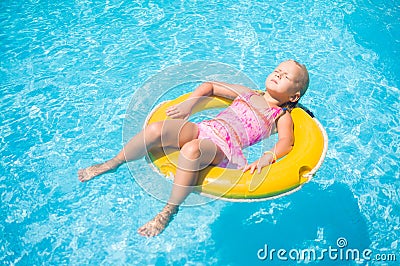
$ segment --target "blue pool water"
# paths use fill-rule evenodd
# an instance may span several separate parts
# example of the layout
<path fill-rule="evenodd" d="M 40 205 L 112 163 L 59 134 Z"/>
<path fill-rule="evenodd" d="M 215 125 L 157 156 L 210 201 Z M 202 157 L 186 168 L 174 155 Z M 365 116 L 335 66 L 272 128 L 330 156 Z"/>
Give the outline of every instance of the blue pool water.
<path fill-rule="evenodd" d="M 338 248 L 337 241 L 341 236 L 347 240 L 349 248 L 362 250 L 371 249 L 373 254 L 396 255 L 398 264 L 400 244 L 399 105 L 400 66 L 397 61 L 400 55 L 400 5 L 395 0 L 313 1 L 266 2 L 262 1 L 194 1 L 73 1 L 0 1 L 0 200 L 0 261 L 5 265 L 262 265 L 295 265 L 296 261 L 259 260 L 256 253 L 267 244 L 270 249 L 322 249 L 330 247 Z M 130 169 L 125 167 L 82 185 L 77 179 L 76 170 L 112 157 L 122 146 L 125 115 L 133 96 L 138 97 L 144 83 L 167 67 L 197 60 L 220 62 L 240 70 L 261 87 L 267 74 L 281 61 L 292 57 L 308 66 L 312 83 L 302 102 L 314 112 L 326 129 L 329 137 L 329 149 L 324 163 L 313 180 L 300 191 L 277 200 L 254 203 L 232 203 L 213 201 L 197 207 L 184 207 L 164 233 L 153 239 L 141 238 L 135 231 L 164 205 L 144 191 L 135 180 L 145 177 L 157 178 L 157 174 L 143 160 Z M 393 262 L 341 260 L 340 265 L 397 265 Z M 310 264 L 337 264 L 338 260 L 327 259 Z"/>

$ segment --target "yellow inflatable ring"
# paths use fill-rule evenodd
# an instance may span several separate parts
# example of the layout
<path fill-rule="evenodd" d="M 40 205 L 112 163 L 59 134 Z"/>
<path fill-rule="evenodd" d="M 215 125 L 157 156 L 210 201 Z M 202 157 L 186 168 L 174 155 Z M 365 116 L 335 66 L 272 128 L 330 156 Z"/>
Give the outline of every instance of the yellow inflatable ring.
<path fill-rule="evenodd" d="M 201 194 L 210 197 L 215 197 L 231 201 L 250 201 L 271 199 L 291 193 L 300 189 L 302 185 L 310 181 L 315 173 L 323 162 L 327 149 L 327 136 L 325 131 L 321 124 L 314 118 L 301 108 L 294 108 L 291 113 L 294 124 L 295 143 L 293 149 L 284 157 L 280 160 L 274 163 L 269 167 L 264 167 L 259 175 L 256 170 L 253 175 L 248 171 L 244 173 L 240 170 L 236 169 L 227 169 L 214 166 L 210 166 L 200 171 L 198 186 L 194 189 Z M 150 161 L 160 173 L 167 176 L 174 176 L 176 172 L 176 163 L 180 152 L 177 150 L 167 154 L 149 154 Z M 170 119 L 166 114 L 166 109 L 170 106 L 180 103 L 189 97 L 189 93 L 170 101 L 164 102 L 157 106 L 149 115 L 146 121 L 145 126 L 154 122 Z M 225 98 L 215 97 L 209 97 L 196 104 L 192 114 L 206 109 L 227 107 L 232 101 Z"/>

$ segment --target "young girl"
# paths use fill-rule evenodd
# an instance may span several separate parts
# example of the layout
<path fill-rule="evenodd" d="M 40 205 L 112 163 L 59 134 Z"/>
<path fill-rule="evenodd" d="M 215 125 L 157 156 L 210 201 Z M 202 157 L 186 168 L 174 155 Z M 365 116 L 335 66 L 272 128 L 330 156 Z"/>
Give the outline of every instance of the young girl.
<path fill-rule="evenodd" d="M 197 182 L 198 171 L 209 165 L 218 165 L 222 167 L 236 167 L 252 173 L 256 170 L 260 172 L 263 167 L 268 165 L 285 155 L 291 150 L 294 143 L 293 122 L 289 111 L 293 108 L 308 88 L 309 78 L 307 70 L 305 66 L 293 60 L 289 60 L 281 63 L 267 78 L 265 84 L 266 88 L 265 93 L 258 93 L 244 86 L 217 82 L 206 82 L 202 84 L 193 91 L 188 100 L 172 107 L 167 110 L 167 115 L 173 119 L 150 124 L 130 140 L 117 156 L 108 161 L 79 170 L 78 174 L 79 180 L 83 182 L 114 169 L 126 162 L 141 158 L 149 151 L 166 147 L 176 147 L 180 148 L 177 171 L 174 180 L 174 184 L 168 202 L 161 212 L 138 230 L 139 234 L 149 237 L 160 234 L 169 223 L 177 212 L 180 205 L 191 192 L 193 187 Z M 223 111 L 214 119 L 201 122 L 197 124 L 187 121 L 193 107 L 201 97 L 213 95 L 234 99 L 231 105 Z M 278 140 L 271 151 L 267 151 L 255 162 L 248 164 L 241 150 L 269 136 L 275 129 L 278 133 Z"/>

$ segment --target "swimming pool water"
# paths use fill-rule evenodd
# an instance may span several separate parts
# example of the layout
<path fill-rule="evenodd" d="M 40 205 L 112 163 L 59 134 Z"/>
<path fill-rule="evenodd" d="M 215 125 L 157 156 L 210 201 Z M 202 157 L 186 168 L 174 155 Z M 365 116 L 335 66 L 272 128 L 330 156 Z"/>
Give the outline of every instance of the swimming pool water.
<path fill-rule="evenodd" d="M 281 265 L 282 261 L 259 261 L 256 252 L 267 244 L 271 248 L 297 249 L 336 247 L 337 238 L 345 237 L 350 248 L 371 249 L 374 254 L 396 254 L 399 261 L 400 217 L 399 135 L 399 101 L 400 67 L 397 61 L 400 51 L 400 5 L 395 1 L 356 0 L 352 1 L 289 1 L 285 2 L 243 1 L 195 1 L 70 1 L 0 1 L 0 198 L 0 260 L 5 265 L 167 265 Z M 140 177 L 156 178 L 156 174 L 144 161 L 136 163 L 133 171 L 125 167 L 84 184 L 79 183 L 76 173 L 78 169 L 110 158 L 123 146 L 122 130 L 128 105 L 147 80 L 169 66 L 199 60 L 219 62 L 229 65 L 243 72 L 262 88 L 266 76 L 279 62 L 291 57 L 307 65 L 312 83 L 302 102 L 313 111 L 327 130 L 330 142 L 326 160 L 311 183 L 292 195 L 270 201 L 255 203 L 232 203 L 213 201 L 199 207 L 184 207 L 164 233 L 152 239 L 141 238 L 135 231 L 164 205 L 146 193 L 134 179 Z M 394 262 L 339 261 L 343 264 L 395 265 Z M 334 264 L 338 261 L 326 260 L 310 264 Z M 285 264 L 297 264 L 289 260 Z"/>

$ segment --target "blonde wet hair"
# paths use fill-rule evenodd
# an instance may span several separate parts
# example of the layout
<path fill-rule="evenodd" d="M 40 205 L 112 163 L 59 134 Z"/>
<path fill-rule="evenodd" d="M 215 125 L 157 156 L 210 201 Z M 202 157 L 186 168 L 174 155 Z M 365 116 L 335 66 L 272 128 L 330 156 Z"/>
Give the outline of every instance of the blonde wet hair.
<path fill-rule="evenodd" d="M 305 65 L 298 62 L 298 61 L 291 59 L 287 61 L 289 61 L 293 62 L 302 69 L 302 75 L 299 80 L 300 88 L 300 97 L 302 97 L 306 92 L 308 88 L 309 84 L 309 74 L 307 69 Z"/>
<path fill-rule="evenodd" d="M 297 106 L 298 102 L 301 98 L 306 92 L 309 86 L 309 74 L 307 69 L 305 65 L 298 62 L 298 61 L 291 59 L 287 61 L 293 62 L 298 66 L 300 67 L 302 71 L 302 75 L 299 78 L 298 83 L 299 81 L 299 85 L 300 99 L 295 102 L 288 102 L 281 105 L 282 108 L 284 108 L 288 109 L 289 112 L 295 108 Z"/>

